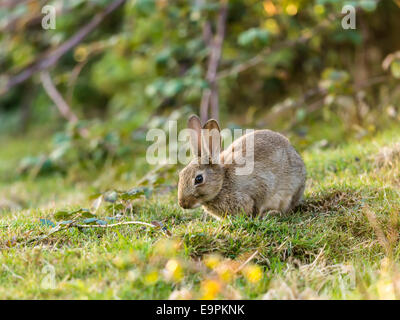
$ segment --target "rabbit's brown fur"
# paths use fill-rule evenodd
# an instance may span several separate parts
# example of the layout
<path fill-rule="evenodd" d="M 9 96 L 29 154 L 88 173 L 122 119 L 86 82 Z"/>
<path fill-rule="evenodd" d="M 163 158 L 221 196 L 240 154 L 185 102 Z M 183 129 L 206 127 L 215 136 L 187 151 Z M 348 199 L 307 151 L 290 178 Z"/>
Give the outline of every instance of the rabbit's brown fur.
<path fill-rule="evenodd" d="M 193 129 L 195 133 L 192 137 L 192 146 L 197 157 L 182 170 L 179 175 L 178 196 L 179 204 L 184 208 L 191 208 L 202 205 L 205 210 L 212 215 L 221 216 L 228 214 L 237 214 L 243 212 L 250 215 L 256 215 L 271 210 L 285 212 L 297 206 L 301 200 L 305 188 L 306 172 L 303 160 L 291 145 L 287 138 L 280 134 L 269 130 L 258 130 L 243 136 L 235 141 L 224 151 L 215 155 L 216 150 L 214 140 L 206 138 L 203 134 L 204 130 L 200 130 L 200 121 L 195 115 L 189 119 L 189 128 Z M 240 166 L 234 155 L 241 154 L 245 156 L 254 152 L 254 168 L 251 174 L 243 175 L 237 175 L 235 170 Z M 210 130 L 216 129 L 213 136 L 220 144 L 219 127 L 215 120 L 209 120 L 202 128 Z M 203 176 L 204 182 L 195 186 L 194 178 L 199 174 Z M 254 135 L 254 145 L 246 145 L 246 138 L 253 138 L 247 135 Z M 210 164 L 201 164 L 199 160 L 209 157 Z M 198 151 L 197 146 L 203 146 Z"/>

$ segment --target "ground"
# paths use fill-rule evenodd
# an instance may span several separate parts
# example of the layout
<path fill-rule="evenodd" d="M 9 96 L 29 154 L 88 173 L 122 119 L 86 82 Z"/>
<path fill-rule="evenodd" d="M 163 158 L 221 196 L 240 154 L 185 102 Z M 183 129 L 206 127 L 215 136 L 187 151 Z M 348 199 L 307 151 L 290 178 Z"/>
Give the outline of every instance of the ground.
<path fill-rule="evenodd" d="M 256 218 L 228 216 L 221 222 L 205 215 L 201 209 L 183 211 L 177 204 L 175 180 L 168 181 L 169 188 L 162 188 L 147 199 L 143 197 L 136 198 L 131 204 L 131 210 L 120 218 L 117 222 L 132 221 L 146 222 L 151 226 L 128 224 L 104 228 L 96 227 L 80 228 L 64 225 L 64 229 L 54 233 L 55 213 L 59 211 L 92 207 L 94 192 L 114 189 L 125 190 L 135 185 L 135 179 L 115 179 L 115 168 L 104 168 L 94 180 L 77 183 L 74 177 L 55 174 L 14 178 L 15 167 L 22 156 L 46 149 L 42 139 L 15 137 L 0 138 L 0 299 L 166 299 L 171 298 L 242 299 L 371 299 L 400 298 L 400 274 L 397 269 L 399 254 L 398 239 L 399 231 L 398 210 L 400 206 L 399 188 L 400 178 L 399 171 L 400 155 L 395 144 L 400 138 L 400 130 L 392 129 L 371 138 L 346 143 L 334 148 L 315 147 L 302 153 L 309 174 L 303 205 L 291 214 L 283 216 L 276 215 Z M 112 215 L 112 203 L 102 203 L 95 213 L 102 220 Z"/>

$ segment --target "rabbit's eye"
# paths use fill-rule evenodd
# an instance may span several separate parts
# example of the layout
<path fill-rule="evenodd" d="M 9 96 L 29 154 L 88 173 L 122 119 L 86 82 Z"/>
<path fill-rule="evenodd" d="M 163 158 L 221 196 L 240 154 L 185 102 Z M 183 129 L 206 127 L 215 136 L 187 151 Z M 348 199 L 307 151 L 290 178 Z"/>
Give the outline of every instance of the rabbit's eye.
<path fill-rule="evenodd" d="M 195 185 L 199 184 L 203 182 L 203 176 L 200 174 L 196 176 L 195 179 Z"/>

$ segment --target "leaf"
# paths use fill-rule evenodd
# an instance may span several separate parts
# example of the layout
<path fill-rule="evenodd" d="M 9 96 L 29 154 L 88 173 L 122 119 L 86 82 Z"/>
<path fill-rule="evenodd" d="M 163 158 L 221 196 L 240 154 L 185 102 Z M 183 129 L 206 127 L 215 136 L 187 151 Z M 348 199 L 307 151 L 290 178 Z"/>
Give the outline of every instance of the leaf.
<path fill-rule="evenodd" d="M 69 218 L 71 218 L 74 214 L 73 212 L 65 211 L 58 211 L 54 214 L 54 218 L 57 220 L 61 220 Z"/>
<path fill-rule="evenodd" d="M 261 29 L 257 28 L 251 28 L 240 34 L 238 38 L 238 43 L 242 46 L 247 46 L 253 43 L 257 42 L 263 44 L 261 45 L 266 45 L 269 41 L 270 34 L 268 30 Z"/>
<path fill-rule="evenodd" d="M 155 9 L 155 0 L 137 0 L 135 4 L 139 14 L 145 16 L 150 15 Z"/>
<path fill-rule="evenodd" d="M 120 196 L 121 199 L 126 201 L 127 200 L 133 200 L 138 198 L 142 195 L 144 195 L 144 192 L 141 191 L 136 193 L 131 194 L 127 193 L 122 193 Z"/>
<path fill-rule="evenodd" d="M 56 226 L 51 220 L 45 219 L 41 219 L 39 220 L 42 225 L 54 227 Z"/>
<path fill-rule="evenodd" d="M 107 211 L 115 212 L 116 211 L 124 211 L 125 207 L 123 204 L 119 203 L 115 204 L 107 206 Z"/>
<path fill-rule="evenodd" d="M 99 192 L 94 194 L 93 194 L 88 197 L 89 200 L 94 200 L 103 195 L 103 194 Z"/>
<path fill-rule="evenodd" d="M 117 201 L 118 197 L 118 196 L 117 192 L 113 191 L 109 193 L 104 196 L 104 200 L 107 202 L 109 202 L 113 203 Z"/>
<path fill-rule="evenodd" d="M 166 182 L 166 179 L 164 177 L 158 176 L 160 177 L 157 177 L 153 184 L 154 185 L 156 186 L 162 184 Z"/>
<path fill-rule="evenodd" d="M 171 57 L 171 49 L 169 48 L 167 48 L 162 51 L 155 57 L 155 61 L 157 65 L 166 65 L 168 61 Z"/>
<path fill-rule="evenodd" d="M 137 187 L 129 190 L 125 193 L 127 198 L 131 199 L 130 200 L 138 198 L 144 194 L 147 200 L 150 196 L 152 192 L 152 191 L 150 188 L 146 187 Z"/>
<path fill-rule="evenodd" d="M 397 79 L 400 79 L 400 60 L 397 60 L 393 61 L 390 67 L 391 72 L 393 76 Z"/>
<path fill-rule="evenodd" d="M 57 224 L 58 225 L 65 225 L 69 224 L 73 222 L 73 220 L 65 220 L 67 221 L 62 221 Z"/>
<path fill-rule="evenodd" d="M 296 117 L 298 122 L 300 122 L 304 121 L 304 118 L 305 120 L 307 114 L 305 109 L 303 108 L 299 108 L 296 113 Z"/>
<path fill-rule="evenodd" d="M 64 145 L 61 146 L 56 148 L 50 153 L 49 158 L 53 161 L 60 161 L 65 155 L 68 151 L 68 146 Z"/>
<path fill-rule="evenodd" d="M 98 210 L 103 200 L 103 195 L 100 195 L 97 199 L 93 201 L 91 209 L 94 214 Z"/>
<path fill-rule="evenodd" d="M 96 217 L 96 215 L 90 212 L 90 210 L 82 208 L 80 209 L 79 209 L 73 212 L 73 214 L 78 215 L 79 213 L 82 217 L 87 218 L 91 218 Z"/>
<path fill-rule="evenodd" d="M 178 79 L 179 80 L 172 80 L 167 82 L 163 89 L 163 94 L 167 97 L 172 97 L 181 92 L 183 88 L 183 84 L 182 80 Z"/>
<path fill-rule="evenodd" d="M 375 10 L 377 6 L 377 1 L 375 0 L 361 0 L 359 3 L 360 7 L 365 10 L 370 12 L 375 11 Z"/>
<path fill-rule="evenodd" d="M 89 219 L 84 219 L 83 222 L 85 224 L 96 224 L 97 222 L 97 218 L 87 218 Z"/>

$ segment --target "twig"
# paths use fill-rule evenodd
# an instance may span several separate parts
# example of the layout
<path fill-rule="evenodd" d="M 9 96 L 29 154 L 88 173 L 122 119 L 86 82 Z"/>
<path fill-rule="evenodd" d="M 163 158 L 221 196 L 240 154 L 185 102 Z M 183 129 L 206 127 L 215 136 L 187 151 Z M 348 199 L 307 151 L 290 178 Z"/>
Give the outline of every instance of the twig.
<path fill-rule="evenodd" d="M 235 270 L 235 274 L 236 273 L 242 270 L 245 266 L 246 265 L 259 253 L 258 248 L 250 257 Z"/>
<path fill-rule="evenodd" d="M 290 40 L 279 43 L 276 45 L 265 49 L 261 52 L 248 60 L 225 70 L 223 70 L 217 74 L 217 79 L 221 79 L 233 75 L 235 75 L 257 65 L 262 62 L 265 61 L 265 57 L 271 53 L 282 49 L 289 48 L 302 43 L 306 42 L 312 38 L 317 35 L 328 27 L 338 18 L 343 14 L 331 14 L 328 18 L 314 28 L 312 32 L 299 38 L 295 40 Z M 357 6 L 356 9 L 358 11 L 362 11 L 361 7 Z M 376 2 L 379 4 L 380 0 Z"/>
<path fill-rule="evenodd" d="M 322 249 L 321 247 L 321 249 L 315 260 L 309 265 L 311 268 L 315 267 L 316 264 L 319 259 L 322 255 L 326 246 L 326 242 L 323 247 Z"/>
<path fill-rule="evenodd" d="M 45 235 L 34 238 L 27 241 L 19 245 L 25 245 L 30 243 L 35 242 L 41 241 L 47 238 L 53 234 L 60 231 L 65 230 L 72 227 L 83 228 L 109 228 L 122 225 L 129 225 L 133 224 L 142 225 L 154 228 L 158 226 L 151 224 L 139 221 L 129 221 L 112 224 L 98 225 L 100 224 L 94 225 L 78 224 L 74 221 L 66 225 L 59 225 L 51 229 L 49 233 Z"/>
<path fill-rule="evenodd" d="M 153 175 L 162 169 L 169 166 L 169 164 L 160 164 L 150 171 L 137 182 L 136 185 L 139 186 Z"/>
<path fill-rule="evenodd" d="M 45 235 L 41 236 L 31 239 L 30 239 L 25 242 L 21 244 L 24 245 L 34 242 L 41 241 L 47 238 L 51 235 L 62 230 L 64 230 L 70 227 L 70 225 L 60 226 L 60 225 L 51 229 L 49 233 Z"/>
<path fill-rule="evenodd" d="M 1 0 L 0 2 L 0 6 L 8 8 L 13 8 L 20 4 L 33 2 L 35 0 Z"/>
<path fill-rule="evenodd" d="M 75 85 L 82 70 L 86 65 L 89 61 L 89 59 L 85 59 L 84 61 L 78 63 L 73 69 L 71 73 L 70 77 L 68 81 L 68 87 L 66 95 L 66 100 L 71 104 L 75 87 Z"/>
<path fill-rule="evenodd" d="M 97 225 L 89 225 L 73 224 L 73 226 L 80 228 L 106 228 L 113 227 L 121 225 L 126 225 L 135 224 L 142 225 L 150 227 L 158 227 L 155 225 L 143 222 L 137 221 L 125 221 L 127 222 L 122 222 L 113 224 Z"/>
<path fill-rule="evenodd" d="M 3 7 L 10 9 L 12 9 L 18 5 L 24 3 L 30 3 L 36 0 L 3 0 L 1 1 L 0 2 L 0 6 Z"/>
<path fill-rule="evenodd" d="M 40 73 L 40 78 L 43 86 L 46 92 L 51 99 L 55 104 L 62 116 L 67 120 L 72 123 L 76 123 L 78 121 L 78 117 L 73 112 L 69 106 L 58 91 L 51 79 L 50 74 L 46 71 L 44 71 Z"/>
<path fill-rule="evenodd" d="M 30 27 L 34 27 L 41 24 L 44 15 L 40 12 L 40 8 L 50 1 L 48 0 L 43 0 L 39 8 L 39 12 L 37 9 L 32 12 L 23 14 L 12 19 L 0 30 L 0 32 L 7 33 L 13 33 L 17 31 L 21 31 L 23 29 L 29 29 Z M 56 16 L 65 15 L 72 10 L 69 8 L 65 8 L 64 6 L 56 5 Z M 37 2 L 37 0 L 30 0 L 26 1 L 26 6 L 33 2 Z M 0 7 L 2 6 L 0 3 Z M 16 0 L 11 0 L 14 1 Z"/>
<path fill-rule="evenodd" d="M 116 0 L 112 3 L 103 11 L 94 16 L 91 21 L 82 28 L 73 36 L 68 40 L 61 45 L 43 58 L 40 58 L 35 62 L 29 66 L 24 69 L 18 74 L 9 79 L 5 86 L 0 88 L 0 96 L 6 93 L 10 89 L 15 86 L 23 82 L 29 78 L 35 73 L 39 71 L 47 69 L 52 66 L 65 54 L 86 38 L 87 35 L 97 28 L 98 25 L 102 22 L 105 17 L 114 11 L 119 7 L 124 4 L 126 0 Z"/>
<path fill-rule="evenodd" d="M 205 21 L 202 31 L 202 36 L 203 40 L 207 47 L 211 45 L 212 37 L 212 30 L 210 21 Z M 205 0 L 195 0 L 195 5 L 200 8 L 204 6 L 205 2 Z"/>
<path fill-rule="evenodd" d="M 92 56 L 101 53 L 106 49 L 113 45 L 113 41 L 107 41 L 107 43 L 102 41 L 99 41 L 88 44 L 89 52 L 86 57 L 83 61 L 78 62 L 71 72 L 67 85 L 68 89 L 67 88 L 66 99 L 67 103 L 71 104 L 72 98 L 76 83 L 80 74 L 83 69 L 87 64 Z"/>
<path fill-rule="evenodd" d="M 329 93 L 327 89 L 319 87 L 316 87 L 306 91 L 306 93 L 296 100 L 287 105 L 279 106 L 279 108 L 276 108 L 278 105 L 272 108 L 270 113 L 268 114 L 267 118 L 276 117 L 283 113 L 297 108 L 303 105 L 307 102 L 312 98 L 317 98 L 314 102 L 308 104 L 307 109 L 306 107 L 307 112 L 314 112 L 319 109 L 325 98 L 328 93 Z M 381 83 L 387 80 L 388 76 L 384 75 L 380 75 L 369 79 L 361 83 L 357 84 L 352 84 L 355 92 Z M 285 132 L 291 128 L 299 122 L 295 117 L 289 124 L 287 128 L 283 131 Z"/>
<path fill-rule="evenodd" d="M 52 80 L 48 71 L 44 71 L 40 73 L 40 78 L 43 86 L 46 92 L 51 99 L 55 104 L 57 108 L 63 117 L 68 121 L 74 124 L 74 123 L 78 122 L 78 118 L 56 88 Z M 88 131 L 84 128 L 80 128 L 79 133 L 84 137 L 88 137 Z"/>

